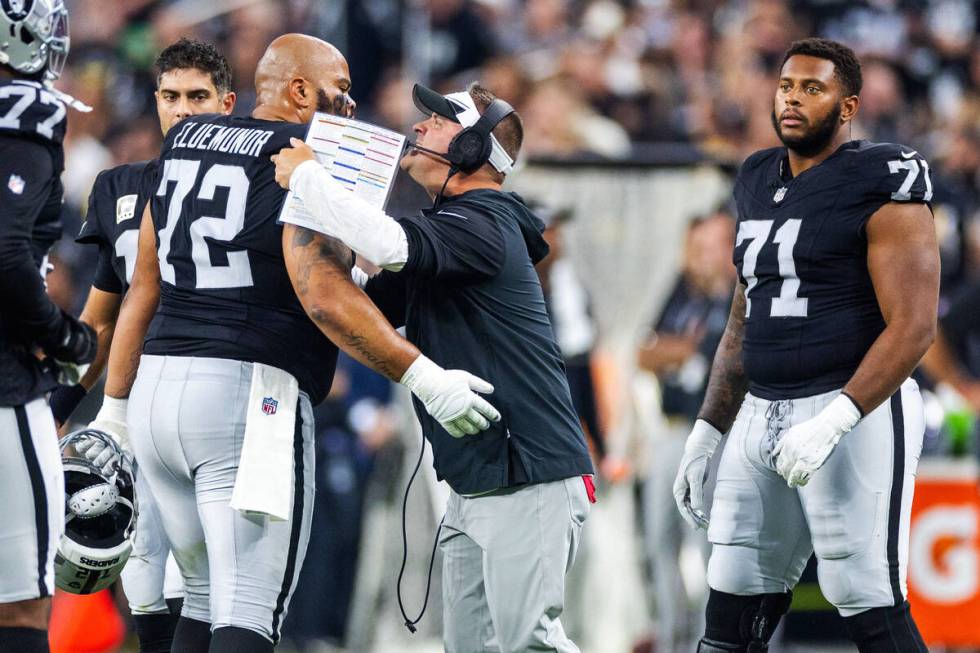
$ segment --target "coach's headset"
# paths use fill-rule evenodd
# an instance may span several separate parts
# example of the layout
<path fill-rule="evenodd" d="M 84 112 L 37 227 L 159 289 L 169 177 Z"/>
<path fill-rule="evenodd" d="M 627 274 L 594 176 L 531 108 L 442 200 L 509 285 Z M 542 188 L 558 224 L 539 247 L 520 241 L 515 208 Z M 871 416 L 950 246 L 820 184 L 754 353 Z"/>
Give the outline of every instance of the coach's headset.
<path fill-rule="evenodd" d="M 406 147 L 427 153 L 445 160 L 450 166 L 449 178 L 459 172 L 471 174 L 487 163 L 500 173 L 505 175 L 512 170 L 514 162 L 491 132 L 498 124 L 515 111 L 509 103 L 498 98 L 493 100 L 484 112 L 480 113 L 469 93 L 465 91 L 444 96 L 420 84 L 415 84 L 413 91 L 413 100 L 418 109 L 428 115 L 435 113 L 465 127 L 451 141 L 446 152 L 439 152 L 407 142 Z"/>

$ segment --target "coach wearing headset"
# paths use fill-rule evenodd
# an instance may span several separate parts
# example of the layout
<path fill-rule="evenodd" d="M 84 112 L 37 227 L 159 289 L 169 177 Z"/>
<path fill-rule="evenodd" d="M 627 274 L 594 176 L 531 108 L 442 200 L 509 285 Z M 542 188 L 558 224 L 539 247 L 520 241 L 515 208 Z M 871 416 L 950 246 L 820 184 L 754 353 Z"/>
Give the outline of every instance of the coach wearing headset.
<path fill-rule="evenodd" d="M 534 265 L 547 253 L 542 223 L 516 194 L 501 192 L 501 185 L 519 150 L 523 135 L 521 119 L 508 104 L 474 83 L 468 90 L 444 96 L 417 84 L 413 91 L 414 103 L 428 117 L 414 126 L 416 141 L 399 165 L 434 198 L 434 206 L 410 217 L 393 219 L 348 192 L 313 160 L 312 150 L 298 140 L 275 156 L 277 182 L 295 192 L 328 235 L 339 239 L 384 270 L 370 279 L 355 268 L 365 290 L 395 326 L 405 325 L 407 336 L 425 355 L 408 369 L 402 382 L 411 387 L 434 367 L 466 369 L 493 385 L 471 379 L 471 389 L 488 394 L 500 417 L 493 424 L 477 423 L 465 432 L 448 433 L 416 402 L 416 413 L 433 448 L 435 470 L 452 488 L 439 540 L 443 553 L 444 644 L 449 653 L 495 650 L 507 653 L 531 650 L 570 652 L 579 650 L 565 634 L 559 619 L 564 604 L 564 578 L 574 559 L 582 527 L 594 498 L 591 461 L 571 399 Z"/>

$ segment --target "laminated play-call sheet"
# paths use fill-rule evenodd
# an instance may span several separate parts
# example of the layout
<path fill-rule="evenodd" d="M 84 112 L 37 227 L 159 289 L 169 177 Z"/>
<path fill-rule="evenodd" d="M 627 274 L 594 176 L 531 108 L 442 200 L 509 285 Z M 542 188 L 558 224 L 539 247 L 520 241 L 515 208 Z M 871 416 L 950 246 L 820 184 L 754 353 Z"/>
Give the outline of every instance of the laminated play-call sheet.
<path fill-rule="evenodd" d="M 379 209 L 383 209 L 395 176 L 405 140 L 403 135 L 375 125 L 355 120 L 322 113 L 316 113 L 307 134 L 306 142 L 314 151 L 317 160 L 333 177 L 358 196 Z M 283 206 L 280 218 L 290 217 L 289 221 L 294 223 L 315 222 L 306 210 L 301 200 L 289 192 Z"/>

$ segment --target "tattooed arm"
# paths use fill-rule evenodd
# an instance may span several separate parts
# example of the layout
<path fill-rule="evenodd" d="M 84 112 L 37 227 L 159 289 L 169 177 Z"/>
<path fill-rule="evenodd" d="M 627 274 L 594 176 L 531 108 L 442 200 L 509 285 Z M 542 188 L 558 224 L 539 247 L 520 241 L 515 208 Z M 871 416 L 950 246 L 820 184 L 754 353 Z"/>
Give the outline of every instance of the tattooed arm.
<path fill-rule="evenodd" d="M 160 275 L 154 229 L 148 203 L 140 225 L 137 258 L 132 283 L 123 300 L 112 338 L 105 389 L 105 394 L 110 397 L 123 398 L 128 396 L 135 380 L 146 332 L 157 307 L 160 290 Z"/>
<path fill-rule="evenodd" d="M 737 283 L 727 326 L 714 358 L 706 392 L 698 417 L 710 424 L 720 432 L 725 433 L 731 428 L 747 390 L 748 382 L 744 371 L 742 357 L 742 342 L 744 331 L 745 307 L 745 286 Z"/>
<path fill-rule="evenodd" d="M 352 265 L 351 252 L 343 243 L 308 229 L 285 223 L 283 230 L 283 251 L 287 269 L 297 295 L 307 313 L 320 330 L 340 348 L 355 359 L 396 382 L 400 381 L 411 364 L 421 354 L 416 347 L 396 333 L 380 311 L 352 281 L 350 272 Z"/>

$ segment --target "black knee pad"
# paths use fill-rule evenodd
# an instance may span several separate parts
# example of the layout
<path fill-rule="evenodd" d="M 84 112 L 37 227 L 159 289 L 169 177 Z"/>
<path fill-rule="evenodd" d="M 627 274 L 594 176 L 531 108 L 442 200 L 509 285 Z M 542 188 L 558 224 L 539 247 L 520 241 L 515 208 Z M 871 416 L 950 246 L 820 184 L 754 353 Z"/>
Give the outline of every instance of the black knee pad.
<path fill-rule="evenodd" d="M 181 613 L 184 599 L 180 597 L 176 597 L 178 598 L 165 599 L 166 604 L 168 607 L 170 614 L 174 615 L 175 617 L 179 617 Z"/>
<path fill-rule="evenodd" d="M 20 653 L 49 653 L 48 635 L 47 631 L 33 628 L 15 627 L 0 627 L 0 651 L 16 651 Z"/>
<path fill-rule="evenodd" d="M 238 627 L 220 627 L 213 632 L 210 653 L 272 653 L 274 649 L 273 643 L 268 639 L 255 631 Z"/>
<path fill-rule="evenodd" d="M 850 637 L 857 646 L 860 653 L 926 653 L 927 649 L 911 615 L 908 601 L 896 606 L 874 608 L 853 616 L 844 618 Z"/>
<path fill-rule="evenodd" d="M 760 653 L 768 650 L 768 643 L 782 616 L 788 611 L 792 597 L 791 592 L 744 596 L 730 594 L 711 589 L 706 610 L 706 631 L 698 650 L 710 653 L 715 651 L 741 653 Z"/>
<path fill-rule="evenodd" d="M 139 644 L 139 653 L 170 653 L 178 620 L 177 616 L 168 612 L 155 614 L 138 614 L 133 616 L 134 624 Z"/>
<path fill-rule="evenodd" d="M 211 639 L 210 623 L 180 616 L 175 629 L 172 650 L 184 653 L 208 653 Z"/>

